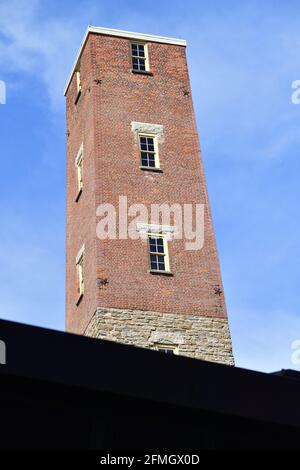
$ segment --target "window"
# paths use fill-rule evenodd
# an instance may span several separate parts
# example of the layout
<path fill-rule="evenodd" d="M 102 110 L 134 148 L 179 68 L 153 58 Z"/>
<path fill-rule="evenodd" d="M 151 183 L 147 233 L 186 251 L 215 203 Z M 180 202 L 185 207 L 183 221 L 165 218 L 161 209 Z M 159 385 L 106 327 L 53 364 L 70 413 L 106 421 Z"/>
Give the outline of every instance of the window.
<path fill-rule="evenodd" d="M 140 43 L 133 43 L 131 44 L 132 66 L 132 70 L 135 71 L 141 72 L 145 72 L 149 70 L 148 61 L 147 45 Z"/>
<path fill-rule="evenodd" d="M 140 154 L 141 160 L 141 167 L 145 169 L 149 169 L 154 168 L 159 169 L 159 159 L 158 152 L 157 137 L 153 135 L 146 135 L 140 134 L 139 137 Z"/>
<path fill-rule="evenodd" d="M 149 241 L 150 270 L 156 272 L 170 272 L 167 241 L 165 237 L 161 235 L 150 234 L 148 239 Z"/>
<path fill-rule="evenodd" d="M 80 94 L 81 92 L 81 80 L 80 71 L 77 71 L 76 74 L 76 80 L 77 90 L 77 94 Z"/>
<path fill-rule="evenodd" d="M 78 305 L 83 296 L 84 292 L 84 245 L 79 252 L 76 258 L 77 278 L 78 285 L 77 290 L 78 296 L 77 305 Z"/>
<path fill-rule="evenodd" d="M 82 144 L 76 157 L 75 163 L 76 167 L 77 177 L 77 194 L 76 201 L 78 200 L 81 194 L 83 187 L 83 144 Z"/>
<path fill-rule="evenodd" d="M 80 72 L 78 69 L 75 73 L 76 89 L 75 104 L 76 105 L 81 95 L 82 86 L 81 85 L 81 77 Z"/>
<path fill-rule="evenodd" d="M 179 351 L 178 346 L 169 344 L 159 344 L 157 345 L 156 346 L 156 350 L 162 352 L 166 354 L 170 354 L 177 355 L 179 354 Z"/>

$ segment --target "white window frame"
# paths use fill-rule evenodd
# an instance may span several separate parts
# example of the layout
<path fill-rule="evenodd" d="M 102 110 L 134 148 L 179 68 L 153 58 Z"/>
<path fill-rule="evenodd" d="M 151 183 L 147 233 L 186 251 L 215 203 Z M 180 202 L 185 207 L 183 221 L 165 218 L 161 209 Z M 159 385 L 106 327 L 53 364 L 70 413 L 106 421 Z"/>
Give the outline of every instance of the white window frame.
<path fill-rule="evenodd" d="M 179 355 L 179 346 L 174 344 L 166 344 L 160 343 L 155 345 L 155 350 L 158 351 L 163 352 L 164 349 L 172 350 L 173 351 L 173 355 Z"/>
<path fill-rule="evenodd" d="M 148 44 L 142 41 L 134 40 L 133 39 L 130 43 L 131 64 L 132 70 L 137 73 L 141 73 L 150 72 L 149 53 L 148 48 Z M 144 46 L 145 56 L 145 68 L 146 70 L 144 71 L 136 69 L 133 68 L 133 63 L 132 61 L 135 56 L 133 56 L 132 51 L 132 44 L 142 45 Z M 135 58 L 144 58 L 139 56 Z"/>
<path fill-rule="evenodd" d="M 77 179 L 77 190 L 76 201 L 78 201 L 83 189 L 83 143 L 82 143 L 76 157 L 75 162 L 76 171 Z"/>
<path fill-rule="evenodd" d="M 77 304 L 78 305 L 84 294 L 84 256 L 85 246 L 83 245 L 79 251 L 76 257 L 76 263 L 77 283 L 77 291 L 78 295 Z"/>
<path fill-rule="evenodd" d="M 80 70 L 79 70 L 77 71 L 76 72 L 76 80 L 77 94 L 81 93 L 82 87 L 81 81 L 81 77 Z"/>
<path fill-rule="evenodd" d="M 148 232 L 148 245 L 149 267 L 149 271 L 152 272 L 164 274 L 165 273 L 171 273 L 170 266 L 170 262 L 168 244 L 168 239 L 166 235 L 161 233 L 153 232 Z M 155 253 L 151 253 L 150 248 L 150 238 L 159 238 L 163 240 L 164 253 L 163 254 L 159 253 L 156 254 L 160 255 L 165 257 L 164 258 L 165 270 L 156 270 L 151 268 L 151 254 Z"/>
<path fill-rule="evenodd" d="M 153 133 L 139 132 L 138 135 L 139 152 L 140 162 L 140 168 L 143 169 L 152 171 L 155 170 L 160 170 L 159 148 L 158 143 L 158 135 Z M 152 138 L 154 142 L 154 151 L 155 167 L 145 166 L 142 165 L 141 157 L 141 153 L 143 152 L 147 153 L 147 152 L 141 149 L 141 144 L 140 139 L 141 137 Z"/>

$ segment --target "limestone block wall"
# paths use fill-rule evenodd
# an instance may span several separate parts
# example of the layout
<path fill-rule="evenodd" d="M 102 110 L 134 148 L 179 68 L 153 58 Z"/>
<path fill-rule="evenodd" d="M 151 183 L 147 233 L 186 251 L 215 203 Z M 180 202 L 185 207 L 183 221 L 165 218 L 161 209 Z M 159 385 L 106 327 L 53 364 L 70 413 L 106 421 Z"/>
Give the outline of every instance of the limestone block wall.
<path fill-rule="evenodd" d="M 230 365 L 234 365 L 229 327 L 226 319 L 186 315 L 137 310 L 130 310 L 106 308 L 98 308 L 85 332 L 86 336 L 108 340 L 150 349 L 156 349 L 157 344 L 172 345 L 177 345 L 179 355 Z"/>

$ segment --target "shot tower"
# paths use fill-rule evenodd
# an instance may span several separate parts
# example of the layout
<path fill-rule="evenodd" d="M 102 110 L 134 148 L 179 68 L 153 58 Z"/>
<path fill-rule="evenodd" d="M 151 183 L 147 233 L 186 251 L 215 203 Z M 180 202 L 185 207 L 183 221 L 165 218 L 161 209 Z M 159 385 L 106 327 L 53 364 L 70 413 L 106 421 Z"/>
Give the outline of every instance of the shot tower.
<path fill-rule="evenodd" d="M 186 356 L 229 364 L 233 364 L 231 342 L 219 264 L 195 119 L 186 58 L 186 44 L 184 40 L 89 26 L 86 33 L 65 90 L 67 111 L 67 210 L 66 329 L 71 332 Z M 204 244 L 198 249 L 187 249 L 187 239 L 176 237 L 178 221 L 171 209 L 170 222 L 153 224 L 140 215 L 139 222 L 128 220 L 137 237 L 128 237 L 111 235 L 104 239 L 99 238 L 100 209 L 105 203 L 116 210 L 116 219 L 118 223 L 120 206 L 126 204 L 127 209 L 137 204 L 150 209 L 153 204 L 171 207 L 202 206 L 204 210 Z"/>

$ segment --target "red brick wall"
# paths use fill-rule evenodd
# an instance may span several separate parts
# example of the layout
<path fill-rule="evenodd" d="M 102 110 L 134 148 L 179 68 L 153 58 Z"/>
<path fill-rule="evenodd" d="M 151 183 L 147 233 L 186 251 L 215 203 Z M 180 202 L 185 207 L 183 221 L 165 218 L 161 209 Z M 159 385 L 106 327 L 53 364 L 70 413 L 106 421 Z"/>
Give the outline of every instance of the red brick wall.
<path fill-rule="evenodd" d="M 82 55 L 81 64 L 82 93 L 76 105 L 75 102 L 77 94 L 76 76 L 72 81 L 68 90 L 66 103 L 67 113 L 67 196 L 66 245 L 66 327 L 67 331 L 81 332 L 87 316 L 94 312 L 97 306 L 96 275 L 96 248 L 95 225 L 96 221 L 95 208 L 95 185 L 96 169 L 94 148 L 95 144 L 94 109 L 92 88 L 93 72 L 91 65 L 91 43 L 88 42 Z M 85 284 L 85 293 L 81 303 L 77 308 L 76 304 L 79 295 L 77 291 L 78 285 L 76 267 L 76 255 L 84 243 L 85 245 L 85 270 L 84 274 Z M 83 179 L 87 183 L 77 203 L 76 199 L 78 190 L 75 162 L 76 157 L 82 141 L 84 145 Z"/>
<path fill-rule="evenodd" d="M 152 76 L 133 74 L 131 70 L 130 43 L 128 39 L 90 33 L 81 61 L 82 95 L 75 106 L 76 85 L 74 77 L 67 93 L 68 162 L 67 191 L 67 330 L 82 333 L 93 315 L 97 306 L 117 308 L 147 310 L 226 318 L 226 310 L 224 296 L 215 293 L 215 287 L 222 287 L 219 265 L 196 127 L 184 46 L 148 42 L 150 65 Z M 143 203 L 148 206 L 152 203 L 200 203 L 205 204 L 205 247 L 199 251 L 185 251 L 184 240 L 174 240 L 169 243 L 169 251 L 172 277 L 149 274 L 147 242 L 139 240 L 99 240 L 96 236 L 96 207 L 102 203 L 110 203 L 118 207 L 118 195 L 127 195 L 129 204 Z M 144 122 L 163 125 L 165 130 L 165 141 L 158 146 L 162 173 L 141 170 L 138 145 L 131 130 L 131 121 Z M 84 241 L 85 245 L 85 296 L 77 308 L 75 256 Z M 76 179 L 74 161 L 81 142 L 84 141 L 84 188 L 79 202 L 75 203 Z M 108 284 L 100 289 L 97 285 L 97 278 L 108 278 Z M 99 85 L 94 80 L 102 80 Z"/>

